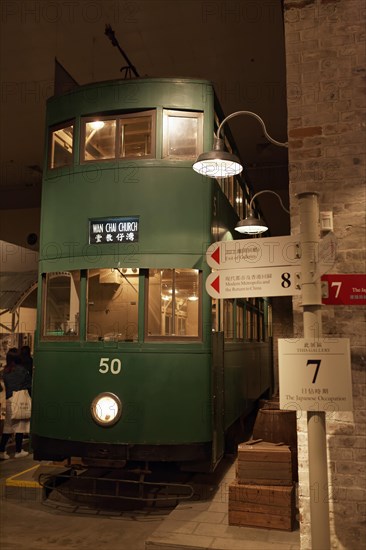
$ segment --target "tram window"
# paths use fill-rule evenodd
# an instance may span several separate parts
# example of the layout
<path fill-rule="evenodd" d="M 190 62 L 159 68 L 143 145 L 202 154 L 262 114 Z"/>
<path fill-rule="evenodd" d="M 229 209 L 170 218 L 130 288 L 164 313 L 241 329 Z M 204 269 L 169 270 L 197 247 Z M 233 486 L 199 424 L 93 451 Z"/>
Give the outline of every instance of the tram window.
<path fill-rule="evenodd" d="M 234 301 L 228 299 L 224 301 L 224 334 L 225 340 L 232 340 L 234 337 Z"/>
<path fill-rule="evenodd" d="M 244 304 L 242 303 L 237 303 L 236 306 L 236 338 L 240 340 L 244 340 Z"/>
<path fill-rule="evenodd" d="M 263 299 L 259 298 L 249 298 L 246 303 L 246 339 L 250 340 L 259 341 L 264 341 L 266 338 L 266 329 L 264 321 L 264 306 Z"/>
<path fill-rule="evenodd" d="M 154 128 L 155 124 L 155 111 L 153 114 L 149 114 L 145 113 L 124 116 L 119 119 L 119 156 L 128 158 L 151 157 L 155 155 L 155 132 Z"/>
<path fill-rule="evenodd" d="M 42 327 L 43 325 L 42 337 L 48 339 L 73 339 L 78 335 L 79 331 L 80 280 L 80 271 L 73 272 L 53 273 L 48 273 L 44 279 L 43 320 Z"/>
<path fill-rule="evenodd" d="M 258 316 L 253 313 L 252 333 L 252 339 L 256 341 L 259 340 L 258 327 Z"/>
<path fill-rule="evenodd" d="M 96 269 L 88 271 L 87 316 L 87 341 L 136 341 L 138 337 L 138 309 L 139 287 L 139 269 L 124 269 Z"/>
<path fill-rule="evenodd" d="M 82 134 L 81 161 L 84 162 L 110 160 L 117 158 L 136 158 L 145 157 L 152 158 L 155 154 L 155 111 L 144 111 L 140 113 L 127 114 L 111 117 L 86 118 L 82 120 Z"/>
<path fill-rule="evenodd" d="M 83 161 L 93 161 L 106 160 L 115 158 L 116 130 L 116 119 L 96 119 L 89 121 L 84 121 L 82 132 L 83 138 Z"/>
<path fill-rule="evenodd" d="M 227 190 L 226 194 L 229 201 L 232 207 L 233 206 L 235 209 L 234 194 L 234 178 L 235 177 L 231 176 L 227 178 Z"/>
<path fill-rule="evenodd" d="M 263 341 L 264 339 L 264 320 L 262 315 L 259 315 L 258 318 L 258 340 Z"/>
<path fill-rule="evenodd" d="M 71 123 L 70 125 L 52 129 L 50 135 L 49 158 L 49 167 L 53 169 L 72 165 L 73 161 L 73 136 L 74 126 Z"/>
<path fill-rule="evenodd" d="M 168 110 L 164 110 L 163 139 L 163 158 L 189 159 L 194 158 L 202 152 L 203 142 L 203 118 L 202 113 Z"/>
<path fill-rule="evenodd" d="M 256 303 L 258 310 L 257 315 L 258 335 L 258 340 L 260 341 L 264 341 L 265 339 L 265 334 L 264 313 L 264 303 L 262 299 L 257 299 Z"/>
<path fill-rule="evenodd" d="M 253 338 L 252 331 L 252 327 L 253 323 L 252 320 L 253 317 L 251 309 L 250 309 L 247 304 L 246 313 L 246 339 L 248 340 L 252 340 Z"/>
<path fill-rule="evenodd" d="M 212 299 L 212 308 L 211 312 L 212 324 L 212 332 L 218 332 L 219 330 L 219 303 L 217 299 Z"/>
<path fill-rule="evenodd" d="M 154 269 L 149 270 L 148 283 L 147 314 L 147 339 L 161 339 L 168 338 L 183 339 L 187 338 L 195 339 L 200 337 L 200 298 L 201 294 L 200 285 L 200 274 L 198 270 L 192 269 Z"/>
<path fill-rule="evenodd" d="M 267 304 L 267 326 L 264 327 L 268 337 L 272 337 L 273 336 L 272 327 L 272 322 L 273 324 L 272 317 L 272 306 L 271 304 Z M 266 334 L 266 333 L 265 333 L 264 338 L 265 340 Z M 267 328 L 267 332 L 266 330 Z"/>

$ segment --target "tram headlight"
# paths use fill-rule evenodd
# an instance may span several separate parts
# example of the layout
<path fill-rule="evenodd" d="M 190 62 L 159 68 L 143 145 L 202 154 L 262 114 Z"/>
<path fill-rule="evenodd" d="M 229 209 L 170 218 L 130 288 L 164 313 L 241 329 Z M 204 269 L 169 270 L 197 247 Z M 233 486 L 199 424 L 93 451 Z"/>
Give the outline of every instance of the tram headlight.
<path fill-rule="evenodd" d="M 110 426 L 114 424 L 118 421 L 121 416 L 122 410 L 122 404 L 119 398 L 115 394 L 108 392 L 103 392 L 95 397 L 91 405 L 91 414 L 94 421 L 98 424 L 106 427 Z"/>

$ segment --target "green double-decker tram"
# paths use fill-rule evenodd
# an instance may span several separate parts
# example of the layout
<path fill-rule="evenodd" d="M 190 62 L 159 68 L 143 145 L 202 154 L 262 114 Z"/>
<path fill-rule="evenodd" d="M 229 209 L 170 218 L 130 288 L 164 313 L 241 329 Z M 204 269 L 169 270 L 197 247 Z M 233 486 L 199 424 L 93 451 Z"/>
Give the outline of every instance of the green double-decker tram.
<path fill-rule="evenodd" d="M 269 302 L 265 298 L 214 300 L 206 293 L 204 281 L 211 271 L 206 262 L 206 250 L 213 241 L 234 239 L 234 226 L 243 215 L 252 194 L 243 176 L 220 179 L 203 178 L 191 169 L 198 155 L 211 147 L 214 133 L 223 117 L 211 83 L 203 80 L 155 78 L 104 82 L 77 87 L 72 91 L 47 101 L 47 136 L 43 185 L 37 329 L 33 398 L 32 441 L 35 460 L 63 460 L 78 457 L 87 464 L 119 464 L 125 461 L 175 461 L 193 470 L 213 470 L 225 452 L 225 437 L 231 427 L 251 410 L 260 396 L 269 394 L 272 382 L 272 363 Z M 236 150 L 229 132 L 224 139 L 229 150 Z"/>

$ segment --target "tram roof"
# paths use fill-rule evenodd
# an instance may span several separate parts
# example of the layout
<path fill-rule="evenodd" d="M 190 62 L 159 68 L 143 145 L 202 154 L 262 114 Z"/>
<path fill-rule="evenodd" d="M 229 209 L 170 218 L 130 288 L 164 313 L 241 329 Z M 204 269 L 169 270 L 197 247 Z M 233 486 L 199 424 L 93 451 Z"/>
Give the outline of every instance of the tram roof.
<path fill-rule="evenodd" d="M 194 77 L 140 77 L 128 79 L 120 78 L 117 79 L 105 80 L 83 84 L 77 84 L 63 93 L 53 95 L 47 99 L 47 103 L 58 97 L 74 93 L 87 88 L 97 88 L 102 86 L 121 85 L 151 84 L 156 83 L 160 83 L 162 82 L 168 84 L 174 83 L 197 84 L 209 85 L 214 87 L 214 83 L 210 80 Z"/>

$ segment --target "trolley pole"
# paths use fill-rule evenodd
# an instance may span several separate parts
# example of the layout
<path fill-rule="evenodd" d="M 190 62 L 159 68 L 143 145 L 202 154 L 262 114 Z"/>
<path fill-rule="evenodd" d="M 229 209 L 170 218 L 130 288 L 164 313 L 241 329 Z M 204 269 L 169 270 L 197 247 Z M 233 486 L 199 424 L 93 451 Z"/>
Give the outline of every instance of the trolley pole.
<path fill-rule="evenodd" d="M 300 223 L 300 239 L 302 254 L 301 264 L 302 284 L 302 299 L 304 334 L 304 339 L 314 339 L 322 337 L 321 298 L 321 288 L 320 275 L 317 269 L 317 264 L 319 241 L 319 213 L 318 194 L 314 192 L 305 192 L 297 195 L 299 203 Z M 325 412 L 321 411 L 313 412 L 308 410 L 307 417 L 310 501 L 310 515 L 312 550 L 330 550 L 330 537 L 328 491 L 328 479 Z"/>

